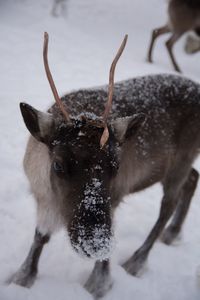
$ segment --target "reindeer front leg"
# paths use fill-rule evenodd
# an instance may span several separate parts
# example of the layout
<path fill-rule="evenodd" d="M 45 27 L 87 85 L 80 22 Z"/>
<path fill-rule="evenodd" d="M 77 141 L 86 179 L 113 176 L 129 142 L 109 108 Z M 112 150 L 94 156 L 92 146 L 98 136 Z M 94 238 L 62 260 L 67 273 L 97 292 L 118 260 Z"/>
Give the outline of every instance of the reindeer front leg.
<path fill-rule="evenodd" d="M 94 297 L 94 299 L 98 299 L 102 297 L 109 291 L 112 286 L 112 281 L 110 273 L 110 265 L 109 260 L 105 260 L 103 261 L 96 261 L 94 268 L 85 285 L 84 286 L 88 292 L 92 294 Z"/>
<path fill-rule="evenodd" d="M 36 278 L 38 269 L 38 264 L 41 253 L 44 246 L 49 240 L 50 239 L 50 235 L 46 234 L 47 235 L 42 235 L 36 227 L 36 229 L 33 243 L 27 257 L 24 262 L 21 266 L 19 270 L 8 279 L 8 283 L 15 283 L 22 286 L 27 287 L 31 287 L 33 284 Z"/>

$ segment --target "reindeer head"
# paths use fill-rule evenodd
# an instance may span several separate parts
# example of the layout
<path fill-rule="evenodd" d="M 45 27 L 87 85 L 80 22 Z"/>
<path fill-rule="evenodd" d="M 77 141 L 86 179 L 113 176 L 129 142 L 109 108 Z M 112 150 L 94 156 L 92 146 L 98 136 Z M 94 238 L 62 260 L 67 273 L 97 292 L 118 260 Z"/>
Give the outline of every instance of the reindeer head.
<path fill-rule="evenodd" d="M 116 64 L 126 44 L 127 36 L 125 36 L 124 40 L 111 66 L 110 75 L 108 99 L 103 116 L 92 116 L 85 112 L 77 117 L 70 116 L 59 97 L 49 69 L 47 57 L 48 41 L 48 35 L 45 33 L 43 57 L 46 73 L 57 104 L 62 114 L 58 116 L 53 109 L 52 113 L 45 113 L 38 111 L 29 105 L 24 103 L 20 104 L 22 114 L 26 125 L 31 134 L 40 142 L 44 143 L 48 147 L 51 164 L 51 179 L 52 190 L 55 195 L 55 201 L 57 201 L 71 240 L 71 243 L 75 250 L 84 255 L 89 257 L 102 258 L 108 257 L 112 240 L 111 201 L 110 187 L 112 180 L 116 175 L 119 167 L 119 140 L 121 141 L 124 136 L 128 137 L 131 129 L 142 118 L 136 118 L 132 117 L 124 119 L 122 126 L 121 120 L 116 120 L 115 124 L 108 124 L 107 120 L 109 112 L 111 108 L 114 82 L 114 72 Z"/>

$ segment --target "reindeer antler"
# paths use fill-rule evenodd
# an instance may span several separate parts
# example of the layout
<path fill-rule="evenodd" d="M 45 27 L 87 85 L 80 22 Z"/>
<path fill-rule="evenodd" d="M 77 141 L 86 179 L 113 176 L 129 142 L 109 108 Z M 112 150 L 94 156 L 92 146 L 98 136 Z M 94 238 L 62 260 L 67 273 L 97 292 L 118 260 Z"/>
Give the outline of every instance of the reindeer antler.
<path fill-rule="evenodd" d="M 103 148 L 109 137 L 109 133 L 107 125 L 107 122 L 108 116 L 112 106 L 112 102 L 114 86 L 114 74 L 116 65 L 126 45 L 127 39 L 128 39 L 128 35 L 126 34 L 120 47 L 112 63 L 110 68 L 109 79 L 108 96 L 108 100 L 105 106 L 105 109 L 103 115 L 104 127 L 104 131 L 101 138 L 100 143 L 101 148 Z"/>
<path fill-rule="evenodd" d="M 56 102 L 58 106 L 63 114 L 66 120 L 66 121 L 70 122 L 70 119 L 69 114 L 65 109 L 63 103 L 60 98 L 57 91 L 54 81 L 51 74 L 48 62 L 48 56 L 47 58 L 48 48 L 48 43 L 49 37 L 47 32 L 45 32 L 44 35 L 43 55 L 44 65 L 47 77 L 52 91 Z"/>

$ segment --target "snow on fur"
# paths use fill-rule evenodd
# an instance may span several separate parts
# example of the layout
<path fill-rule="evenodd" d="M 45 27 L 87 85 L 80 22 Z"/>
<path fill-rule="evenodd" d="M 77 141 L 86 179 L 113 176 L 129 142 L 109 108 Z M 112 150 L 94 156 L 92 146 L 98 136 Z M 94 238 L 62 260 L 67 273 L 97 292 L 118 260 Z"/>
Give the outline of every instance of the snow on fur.
<path fill-rule="evenodd" d="M 92 229 L 88 224 L 86 228 L 81 221 L 82 220 L 81 216 L 85 213 L 95 215 L 98 219 L 98 216 L 103 217 L 105 213 L 103 209 L 105 201 L 109 204 L 110 198 L 104 199 L 101 195 L 102 182 L 97 178 L 92 178 L 91 182 L 86 184 L 84 191 L 84 196 L 79 205 L 79 211 L 81 211 L 80 218 L 79 215 L 74 217 L 76 221 L 76 229 L 78 233 L 78 241 L 75 243 L 72 242 L 72 245 L 81 256 L 88 256 L 91 258 L 101 260 L 109 258 L 111 253 L 113 249 L 113 241 L 112 232 L 106 224 L 98 224 L 92 225 Z"/>

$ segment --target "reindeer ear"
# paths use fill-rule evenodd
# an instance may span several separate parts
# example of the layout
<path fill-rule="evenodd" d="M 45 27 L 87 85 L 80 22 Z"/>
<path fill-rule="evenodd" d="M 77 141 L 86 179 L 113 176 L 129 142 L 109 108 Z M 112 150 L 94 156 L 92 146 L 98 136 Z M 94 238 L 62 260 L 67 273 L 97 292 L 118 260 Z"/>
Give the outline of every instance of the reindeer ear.
<path fill-rule="evenodd" d="M 29 131 L 38 141 L 46 143 L 48 142 L 50 134 L 52 133 L 53 126 L 54 124 L 54 120 L 52 115 L 48 113 L 44 113 L 39 111 L 35 109 L 31 106 L 25 103 L 20 103 L 20 107 L 23 118 L 27 128 Z"/>
<path fill-rule="evenodd" d="M 144 123 L 146 120 L 146 116 L 142 113 L 138 114 L 136 114 L 134 115 L 129 117 L 119 118 L 112 123 L 112 128 L 114 129 L 114 133 L 117 139 L 120 143 L 122 143 L 126 140 L 129 139 L 135 135 Z"/>

